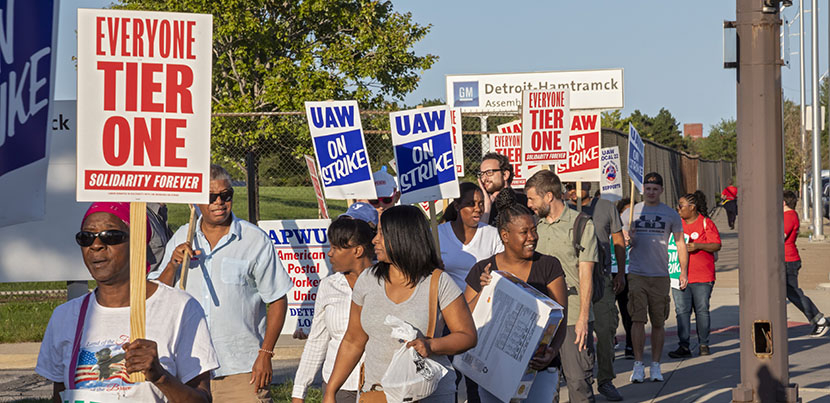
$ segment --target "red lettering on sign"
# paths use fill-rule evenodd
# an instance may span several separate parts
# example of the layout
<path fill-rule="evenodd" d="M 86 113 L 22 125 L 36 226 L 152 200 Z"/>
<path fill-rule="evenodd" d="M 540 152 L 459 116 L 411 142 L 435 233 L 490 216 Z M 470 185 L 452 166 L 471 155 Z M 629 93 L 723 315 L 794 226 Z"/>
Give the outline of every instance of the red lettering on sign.
<path fill-rule="evenodd" d="M 106 120 L 103 130 L 103 151 L 105 160 L 109 165 L 116 166 L 120 166 L 125 164 L 129 158 L 130 148 L 130 131 L 129 124 L 126 119 L 120 116 L 112 116 Z M 116 138 L 118 145 L 116 150 Z"/>
<path fill-rule="evenodd" d="M 134 19 L 133 22 L 133 39 L 134 37 L 133 46 L 133 56 L 138 57 L 143 57 L 144 40 L 143 38 L 144 30 L 143 21 L 140 19 Z"/>
<path fill-rule="evenodd" d="M 161 83 L 153 81 L 153 73 L 163 71 L 163 65 L 158 63 L 142 63 L 141 82 L 141 112 L 163 112 L 163 104 L 153 102 L 153 94 L 161 91 Z"/>
<path fill-rule="evenodd" d="M 177 149 L 185 147 L 185 139 L 183 138 L 177 137 L 177 129 L 186 127 L 186 121 L 183 119 L 167 119 L 165 123 L 165 166 L 172 167 L 187 167 L 187 159 L 177 157 Z"/>
<path fill-rule="evenodd" d="M 101 56 L 105 54 L 102 48 L 102 41 L 105 36 L 103 30 L 103 24 L 105 21 L 105 17 L 101 16 L 96 17 L 96 55 Z"/>
<path fill-rule="evenodd" d="M 159 166 L 161 162 L 162 128 L 162 118 L 152 118 L 150 130 L 148 130 L 146 122 L 144 118 L 137 117 L 135 120 L 135 129 L 134 144 L 135 156 L 134 160 L 136 165 L 144 166 L 144 156 L 146 151 L 151 166 Z"/>
<path fill-rule="evenodd" d="M 193 82 L 194 77 L 193 72 L 188 65 L 167 65 L 167 72 L 166 107 L 166 112 L 176 113 L 178 109 L 177 107 L 179 97 L 181 100 L 181 113 L 193 113 L 192 104 L 192 95 L 189 89 Z"/>

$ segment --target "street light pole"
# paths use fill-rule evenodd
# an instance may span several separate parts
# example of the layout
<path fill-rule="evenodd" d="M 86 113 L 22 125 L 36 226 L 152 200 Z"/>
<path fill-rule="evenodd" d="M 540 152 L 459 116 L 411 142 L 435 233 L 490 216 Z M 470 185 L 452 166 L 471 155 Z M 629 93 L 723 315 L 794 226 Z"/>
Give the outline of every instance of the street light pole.
<path fill-rule="evenodd" d="M 813 168 L 812 186 L 813 192 L 812 196 L 813 240 L 824 240 L 822 221 L 821 206 L 821 182 L 820 173 L 821 163 L 820 154 L 821 112 L 819 88 L 820 83 L 819 72 L 818 33 L 818 9 L 817 0 L 812 0 L 811 12 L 812 50 L 811 56 L 812 72 L 812 116 L 813 128 L 812 132 L 813 144 L 812 168 Z"/>
<path fill-rule="evenodd" d="M 739 208 L 739 282 L 741 383 L 731 391 L 733 402 L 766 402 L 777 401 L 796 402 L 798 398 L 797 386 L 789 384 L 787 332 L 783 250 L 782 245 L 783 222 L 782 165 L 776 162 L 782 159 L 781 90 L 780 21 L 777 0 L 737 0 L 736 5 L 738 48 L 737 119 L 738 181 L 742 196 L 738 198 Z"/>
<path fill-rule="evenodd" d="M 801 122 L 800 126 L 801 136 L 801 161 L 802 165 L 801 186 L 802 212 L 802 220 L 809 222 L 809 204 L 807 198 L 808 193 L 807 188 L 807 159 L 806 136 L 806 105 L 805 82 L 805 62 L 804 39 L 805 30 L 804 27 L 804 0 L 799 0 L 799 33 L 800 79 L 800 98 Z"/>

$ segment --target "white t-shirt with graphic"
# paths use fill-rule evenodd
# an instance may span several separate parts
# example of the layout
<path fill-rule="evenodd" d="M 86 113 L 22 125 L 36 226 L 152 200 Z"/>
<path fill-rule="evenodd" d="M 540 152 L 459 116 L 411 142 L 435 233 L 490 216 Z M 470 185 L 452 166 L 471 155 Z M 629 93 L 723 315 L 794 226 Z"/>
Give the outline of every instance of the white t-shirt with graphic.
<path fill-rule="evenodd" d="M 165 396 L 150 382 L 131 384 L 125 366 L 125 353 L 122 345 L 130 340 L 130 307 L 111 308 L 100 306 L 93 295 L 89 302 L 81 340 L 74 380 L 77 389 L 82 389 L 110 394 L 114 398 L 124 398 L 136 401 L 155 402 L 167 402 Z M 219 366 L 207 327 L 203 311 L 198 302 L 183 291 L 159 284 L 157 291 L 146 301 L 146 339 L 156 341 L 160 364 L 170 373 L 184 383 L 205 372 L 214 370 Z M 67 302 L 57 307 L 51 317 L 41 345 L 36 368 L 37 373 L 54 382 L 61 382 L 70 390 L 69 373 L 76 327 L 82 303 L 86 297 L 80 297 Z"/>

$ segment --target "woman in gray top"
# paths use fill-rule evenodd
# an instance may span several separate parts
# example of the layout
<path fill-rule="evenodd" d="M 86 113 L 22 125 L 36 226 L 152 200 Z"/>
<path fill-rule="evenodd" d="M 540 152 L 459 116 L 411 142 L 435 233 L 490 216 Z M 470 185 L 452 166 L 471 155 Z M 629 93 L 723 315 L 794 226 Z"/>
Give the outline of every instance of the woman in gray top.
<path fill-rule="evenodd" d="M 390 208 L 382 214 L 374 243 L 378 264 L 362 273 L 354 287 L 348 328 L 338 351 L 337 358 L 324 395 L 323 402 L 334 403 L 336 393 L 364 353 L 365 380 L 361 392 L 365 392 L 380 382 L 395 352 L 405 343 L 407 347 L 412 347 L 421 355 L 432 359 L 445 366 L 451 372 L 442 379 L 434 394 L 420 402 L 445 402 L 454 399 L 455 388 L 453 371 L 447 355 L 459 354 L 475 346 L 477 339 L 475 325 L 467 305 L 454 281 L 444 272 L 439 279 L 438 294 L 439 314 L 435 329 L 442 329 L 445 322 L 450 332 L 446 336 L 427 339 L 423 336 L 428 327 L 430 282 L 433 270 L 441 266 L 426 219 L 417 207 L 405 205 Z M 412 325 L 419 333 L 419 338 L 409 341 L 401 341 L 391 337 L 391 328 L 383 323 L 386 315 L 392 315 Z"/>

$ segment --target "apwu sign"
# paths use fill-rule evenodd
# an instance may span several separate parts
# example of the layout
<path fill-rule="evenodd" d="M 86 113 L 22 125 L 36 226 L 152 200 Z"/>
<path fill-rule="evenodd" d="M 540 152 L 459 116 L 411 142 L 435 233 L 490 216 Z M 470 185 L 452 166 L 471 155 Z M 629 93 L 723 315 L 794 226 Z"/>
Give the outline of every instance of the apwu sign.
<path fill-rule="evenodd" d="M 557 90 L 570 89 L 572 96 L 571 109 L 620 109 L 624 107 L 623 69 L 605 69 L 598 70 L 521 73 L 453 75 L 446 76 L 447 105 L 451 107 L 460 107 L 464 113 L 475 112 L 516 112 L 522 104 L 522 92 L 530 90 Z"/>
<path fill-rule="evenodd" d="M 82 201 L 140 201 L 190 203 L 205 203 L 208 199 L 210 148 L 212 41 L 212 16 L 202 14 L 166 13 L 136 11 L 78 9 L 78 31 L 77 200 Z"/>

